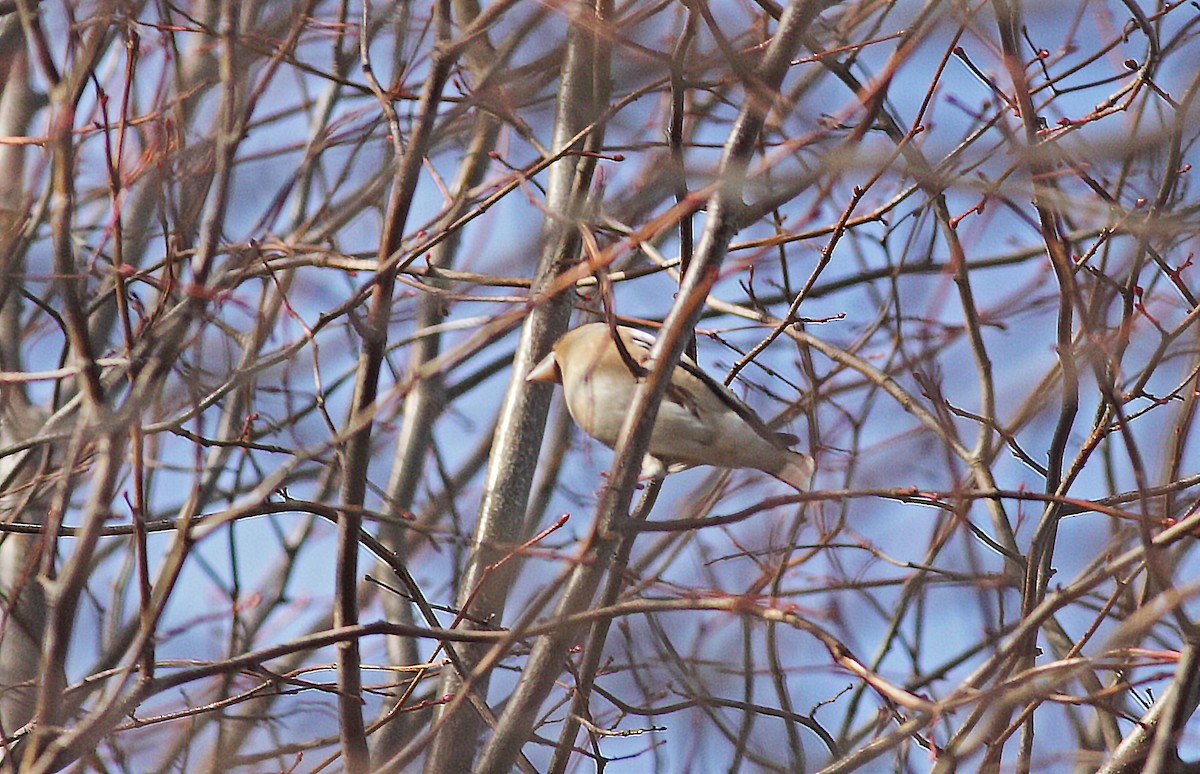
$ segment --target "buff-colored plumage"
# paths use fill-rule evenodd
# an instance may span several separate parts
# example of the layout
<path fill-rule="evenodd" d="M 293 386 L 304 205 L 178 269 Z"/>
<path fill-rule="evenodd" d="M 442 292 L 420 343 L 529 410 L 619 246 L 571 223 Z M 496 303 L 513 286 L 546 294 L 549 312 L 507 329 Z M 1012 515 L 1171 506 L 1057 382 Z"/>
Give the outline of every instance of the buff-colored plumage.
<path fill-rule="evenodd" d="M 729 468 L 750 468 L 764 471 L 803 492 L 808 489 L 815 466 L 811 456 L 788 449 L 792 437 L 771 432 L 756 414 L 723 385 L 704 374 L 694 362 L 684 356 L 675 369 L 655 421 L 648 453 L 669 464 L 706 465 Z M 638 379 L 618 350 L 607 323 L 585 324 L 566 333 L 555 345 L 552 352 L 529 373 L 528 381 L 561 382 L 569 414 L 585 432 L 610 447 L 614 446 L 633 397 Z M 618 325 L 617 330 L 632 361 L 640 365 L 646 361 L 655 338 L 643 331 Z"/>

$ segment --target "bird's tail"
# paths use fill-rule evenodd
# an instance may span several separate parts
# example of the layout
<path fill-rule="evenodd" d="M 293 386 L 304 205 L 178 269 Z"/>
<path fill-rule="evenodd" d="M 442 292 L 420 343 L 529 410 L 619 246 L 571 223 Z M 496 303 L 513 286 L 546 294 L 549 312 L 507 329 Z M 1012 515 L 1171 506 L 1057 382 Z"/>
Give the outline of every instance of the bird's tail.
<path fill-rule="evenodd" d="M 788 451 L 786 455 L 782 458 L 781 463 L 777 469 L 772 471 L 766 471 L 780 480 L 790 485 L 799 491 L 804 492 L 809 490 L 815 467 L 815 462 L 810 455 L 798 452 Z"/>

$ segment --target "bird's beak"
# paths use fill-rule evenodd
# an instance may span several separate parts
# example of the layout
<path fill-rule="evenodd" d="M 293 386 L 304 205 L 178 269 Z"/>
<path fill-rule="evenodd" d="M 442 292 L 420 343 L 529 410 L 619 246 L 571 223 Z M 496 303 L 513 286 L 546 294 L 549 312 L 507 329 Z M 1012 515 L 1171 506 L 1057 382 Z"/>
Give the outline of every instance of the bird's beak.
<path fill-rule="evenodd" d="M 526 377 L 526 382 L 542 382 L 553 383 L 561 381 L 558 365 L 555 359 L 553 350 L 535 366 Z"/>

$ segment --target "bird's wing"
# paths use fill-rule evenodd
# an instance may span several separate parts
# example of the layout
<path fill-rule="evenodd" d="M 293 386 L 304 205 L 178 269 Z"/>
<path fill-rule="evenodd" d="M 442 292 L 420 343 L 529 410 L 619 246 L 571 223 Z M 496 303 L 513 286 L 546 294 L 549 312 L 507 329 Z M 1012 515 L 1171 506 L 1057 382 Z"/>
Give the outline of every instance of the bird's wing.
<path fill-rule="evenodd" d="M 777 433 L 769 429 L 758 415 L 726 386 L 713 378 L 701 369 L 698 364 L 686 355 L 682 355 L 678 363 L 676 375 L 667 389 L 664 401 L 677 407 L 700 423 L 708 425 L 711 432 L 712 426 L 703 415 L 707 397 L 714 398 L 720 406 L 733 412 L 759 435 L 774 445 L 782 447 L 790 446 L 796 442 L 795 436 Z M 628 333 L 627 343 L 632 357 L 640 363 L 644 363 L 656 338 L 648 332 L 623 326 L 622 330 Z"/>
<path fill-rule="evenodd" d="M 695 379 L 706 394 L 712 396 L 725 408 L 732 411 L 759 435 L 775 445 L 788 445 L 786 438 L 770 430 L 759 416 L 733 393 L 729 388 L 706 373 L 690 358 L 682 357 L 679 366 L 687 375 Z"/>

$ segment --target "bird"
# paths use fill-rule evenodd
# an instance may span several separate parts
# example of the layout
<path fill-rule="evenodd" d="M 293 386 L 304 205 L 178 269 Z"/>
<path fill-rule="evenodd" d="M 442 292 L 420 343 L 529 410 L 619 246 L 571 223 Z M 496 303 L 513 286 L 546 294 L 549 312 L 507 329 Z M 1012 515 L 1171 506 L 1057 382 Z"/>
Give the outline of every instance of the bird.
<path fill-rule="evenodd" d="M 648 454 L 671 468 L 705 465 L 726 468 L 748 468 L 765 472 L 802 492 L 809 490 L 816 463 L 810 455 L 788 448 L 798 440 L 789 434 L 772 432 L 762 419 L 727 387 L 704 372 L 693 360 L 683 355 L 673 371 L 651 433 Z M 567 410 L 576 424 L 589 435 L 612 449 L 615 445 L 656 338 L 644 330 L 593 322 L 571 329 L 556 342 L 551 351 L 527 374 L 526 381 L 562 384 Z M 613 334 L 614 329 L 626 354 L 621 353 Z"/>

